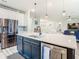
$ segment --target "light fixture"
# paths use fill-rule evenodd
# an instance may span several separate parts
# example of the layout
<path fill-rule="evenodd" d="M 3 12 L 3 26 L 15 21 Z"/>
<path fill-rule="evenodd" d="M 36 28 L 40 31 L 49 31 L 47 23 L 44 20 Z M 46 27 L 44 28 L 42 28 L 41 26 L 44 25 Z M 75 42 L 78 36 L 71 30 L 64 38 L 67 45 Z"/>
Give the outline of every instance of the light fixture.
<path fill-rule="evenodd" d="M 63 17 L 64 16 L 66 16 L 66 11 L 64 9 L 62 12 Z"/>
<path fill-rule="evenodd" d="M 64 0 L 63 1 L 63 8 L 62 15 L 65 16 L 66 16 L 66 12 L 64 4 Z"/>
<path fill-rule="evenodd" d="M 34 4 L 33 2 L 34 8 L 30 10 L 32 11 L 33 13 L 34 11 L 34 19 L 36 19 L 36 13 L 37 1 L 35 0 Z"/>
<path fill-rule="evenodd" d="M 59 22 L 59 26 L 60 25 L 63 23 Z"/>
<path fill-rule="evenodd" d="M 35 12 L 35 9 L 31 9 L 32 12 Z"/>
<path fill-rule="evenodd" d="M 69 16 L 68 21 L 69 21 L 73 20 L 71 18 L 71 16 Z"/>
<path fill-rule="evenodd" d="M 46 1 L 46 10 L 45 19 L 48 19 L 47 7 L 47 0 Z"/>
<path fill-rule="evenodd" d="M 45 19 L 48 19 L 48 14 L 45 14 Z"/>

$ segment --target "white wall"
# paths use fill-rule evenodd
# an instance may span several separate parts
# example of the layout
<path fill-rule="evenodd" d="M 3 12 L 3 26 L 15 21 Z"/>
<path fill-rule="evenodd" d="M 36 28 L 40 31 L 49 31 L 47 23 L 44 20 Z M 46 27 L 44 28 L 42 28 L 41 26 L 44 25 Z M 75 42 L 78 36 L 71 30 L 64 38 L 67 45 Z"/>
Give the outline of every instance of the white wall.
<path fill-rule="evenodd" d="M 65 21 L 61 21 L 62 23 L 62 28 L 61 26 L 62 30 L 62 31 L 67 30 L 67 24 L 70 23 L 79 23 L 79 19 L 75 19 L 77 18 L 73 19 L 70 21 L 68 21 L 68 19 L 63 20 Z"/>
<path fill-rule="evenodd" d="M 20 25 L 24 25 L 24 14 L 17 12 L 11 11 L 6 9 L 0 8 L 0 18 L 6 18 L 11 19 L 18 20 L 18 24 Z"/>
<path fill-rule="evenodd" d="M 47 20 L 43 19 L 44 20 L 40 20 L 40 24 L 42 31 L 43 32 L 50 33 L 54 33 L 58 32 L 59 28 L 60 30 L 59 23 L 61 22 L 51 21 Z"/>
<path fill-rule="evenodd" d="M 35 25 L 36 27 L 35 23 L 35 21 L 36 19 L 39 23 L 39 19 L 31 17 L 31 10 L 27 10 L 24 16 L 24 22 L 27 27 L 28 32 L 33 32 L 34 30 Z"/>
<path fill-rule="evenodd" d="M 60 21 L 55 21 L 51 20 L 47 19 L 49 20 L 41 19 L 40 24 L 41 24 L 42 32 L 47 32 L 54 33 L 59 31 L 60 28 L 63 33 L 65 29 L 66 31 L 67 29 L 67 24 L 70 23 L 79 23 L 79 19 L 73 19 L 70 21 L 67 20 L 67 19 Z M 59 24 L 60 24 L 60 25 L 59 26 Z"/>

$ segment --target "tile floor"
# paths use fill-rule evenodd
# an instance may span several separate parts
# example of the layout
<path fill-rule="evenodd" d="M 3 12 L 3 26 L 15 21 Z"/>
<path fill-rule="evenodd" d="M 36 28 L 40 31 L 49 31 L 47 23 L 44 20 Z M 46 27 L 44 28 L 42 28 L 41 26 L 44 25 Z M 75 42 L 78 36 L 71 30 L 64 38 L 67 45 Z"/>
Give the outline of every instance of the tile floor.
<path fill-rule="evenodd" d="M 16 48 L 16 46 L 12 47 L 6 49 L 0 50 L 0 59 L 24 59 L 22 56 L 17 53 L 18 52 Z M 77 43 L 78 48 L 76 52 L 76 58 L 74 59 L 79 59 L 79 43 Z"/>

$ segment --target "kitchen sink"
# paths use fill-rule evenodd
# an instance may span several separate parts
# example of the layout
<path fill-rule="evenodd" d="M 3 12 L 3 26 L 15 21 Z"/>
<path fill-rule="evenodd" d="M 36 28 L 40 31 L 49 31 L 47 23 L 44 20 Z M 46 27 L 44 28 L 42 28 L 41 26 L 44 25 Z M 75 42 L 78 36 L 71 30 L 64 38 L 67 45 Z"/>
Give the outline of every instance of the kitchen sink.
<path fill-rule="evenodd" d="M 39 36 L 33 35 L 29 35 L 30 37 L 39 38 Z"/>

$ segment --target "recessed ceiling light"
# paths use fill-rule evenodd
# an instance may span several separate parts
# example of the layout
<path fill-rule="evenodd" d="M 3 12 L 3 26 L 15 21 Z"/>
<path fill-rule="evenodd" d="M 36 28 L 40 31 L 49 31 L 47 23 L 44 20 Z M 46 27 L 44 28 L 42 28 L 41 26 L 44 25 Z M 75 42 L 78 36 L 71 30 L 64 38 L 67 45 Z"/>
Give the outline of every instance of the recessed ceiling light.
<path fill-rule="evenodd" d="M 35 9 L 31 9 L 32 12 L 35 12 Z"/>
<path fill-rule="evenodd" d="M 2 0 L 3 2 L 7 2 L 7 0 Z"/>
<path fill-rule="evenodd" d="M 59 26 L 60 25 L 63 23 L 59 22 Z"/>
<path fill-rule="evenodd" d="M 52 6 L 52 2 L 48 2 L 48 7 L 51 7 Z"/>

